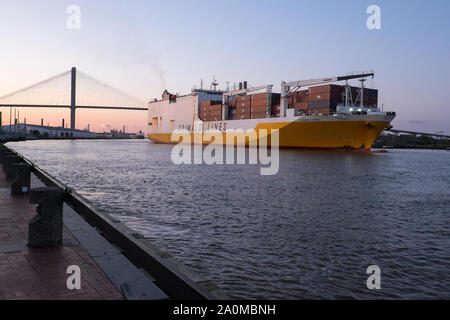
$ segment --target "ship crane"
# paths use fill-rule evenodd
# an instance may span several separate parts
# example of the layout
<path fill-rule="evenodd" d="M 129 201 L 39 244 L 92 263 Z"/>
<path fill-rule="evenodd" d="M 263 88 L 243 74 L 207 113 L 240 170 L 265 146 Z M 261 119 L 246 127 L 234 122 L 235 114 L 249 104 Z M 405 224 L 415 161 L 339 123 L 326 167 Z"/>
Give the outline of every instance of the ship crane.
<path fill-rule="evenodd" d="M 332 77 L 316 79 L 304 80 L 300 80 L 288 82 L 282 82 L 281 87 L 280 116 L 285 117 L 288 106 L 287 96 L 291 93 L 298 90 L 299 88 L 303 87 L 336 82 L 343 81 L 347 81 L 352 79 L 356 79 L 370 77 L 374 77 L 374 71 L 364 73 L 354 74 L 344 76 Z"/>

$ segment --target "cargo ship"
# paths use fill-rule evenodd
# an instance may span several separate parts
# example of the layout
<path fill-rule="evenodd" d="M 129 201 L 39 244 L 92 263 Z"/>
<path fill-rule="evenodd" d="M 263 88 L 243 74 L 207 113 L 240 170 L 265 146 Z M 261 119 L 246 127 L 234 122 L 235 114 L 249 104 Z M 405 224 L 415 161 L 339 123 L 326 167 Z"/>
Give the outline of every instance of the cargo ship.
<path fill-rule="evenodd" d="M 378 90 L 365 88 L 364 84 L 368 77 L 374 77 L 373 71 L 343 76 L 281 83 L 281 93 L 272 93 L 273 85 L 268 85 L 248 88 L 246 82 L 240 82 L 238 89 L 222 91 L 216 89 L 217 82 L 213 82 L 209 90 L 195 88 L 187 95 L 170 94 L 166 89 L 161 100 L 156 99 L 149 104 L 148 138 L 156 143 L 178 143 L 179 139 L 173 139 L 172 134 L 181 130 L 192 135 L 192 143 L 196 133 L 216 132 L 224 135 L 221 143 L 225 143 L 228 132 L 239 132 L 244 136 L 249 130 L 257 131 L 256 139 L 260 140 L 264 134 L 270 145 L 270 133 L 277 128 L 279 135 L 279 147 L 284 148 L 363 150 L 368 151 L 382 131 L 391 127 L 390 123 L 395 117 L 395 112 L 384 112 L 378 108 Z M 361 86 L 353 87 L 347 82 L 352 79 L 359 79 Z M 250 142 L 244 138 L 247 146 Z M 343 85 L 335 84 L 344 81 Z M 214 139 L 207 144 L 214 143 Z"/>

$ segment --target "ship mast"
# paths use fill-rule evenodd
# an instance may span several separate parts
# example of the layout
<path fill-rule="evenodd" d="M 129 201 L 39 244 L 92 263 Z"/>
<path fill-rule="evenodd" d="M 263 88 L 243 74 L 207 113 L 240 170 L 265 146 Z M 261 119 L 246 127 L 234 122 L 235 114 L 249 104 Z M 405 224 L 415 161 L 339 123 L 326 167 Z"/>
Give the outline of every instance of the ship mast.
<path fill-rule="evenodd" d="M 345 106 L 353 106 L 352 96 L 351 92 L 351 88 L 349 84 L 348 85 L 348 80 L 346 80 L 345 89 Z"/>
<path fill-rule="evenodd" d="M 358 80 L 361 82 L 360 101 L 360 106 L 361 108 L 365 105 L 363 105 L 364 103 L 364 99 L 363 101 L 364 95 L 364 82 L 367 80 L 364 78 Z"/>

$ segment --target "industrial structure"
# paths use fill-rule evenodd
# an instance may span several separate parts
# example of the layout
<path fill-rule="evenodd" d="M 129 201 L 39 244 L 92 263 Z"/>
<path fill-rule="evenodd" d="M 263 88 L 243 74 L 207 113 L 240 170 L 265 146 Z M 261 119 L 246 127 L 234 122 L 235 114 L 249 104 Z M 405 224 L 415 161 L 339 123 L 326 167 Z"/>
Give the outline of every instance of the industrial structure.
<path fill-rule="evenodd" d="M 83 130 L 75 130 L 63 127 L 41 126 L 37 125 L 21 124 L 17 124 L 13 125 L 7 125 L 0 127 L 2 132 L 9 133 L 13 135 L 38 136 L 41 136 L 51 138 L 97 138 L 99 135 L 96 133 Z"/>

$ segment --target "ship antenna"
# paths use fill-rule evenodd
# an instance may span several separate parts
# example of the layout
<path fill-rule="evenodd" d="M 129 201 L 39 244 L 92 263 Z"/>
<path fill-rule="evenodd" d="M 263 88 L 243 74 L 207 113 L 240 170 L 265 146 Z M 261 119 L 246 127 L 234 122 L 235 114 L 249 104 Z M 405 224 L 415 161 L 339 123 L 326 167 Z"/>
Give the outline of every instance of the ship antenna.
<path fill-rule="evenodd" d="M 345 87 L 345 106 L 348 106 L 348 97 L 349 99 L 348 94 L 348 80 L 346 80 Z"/>
<path fill-rule="evenodd" d="M 216 88 L 219 84 L 215 78 L 215 76 L 213 76 L 213 80 L 211 84 L 211 87 L 212 85 L 214 91 L 216 91 Z"/>

